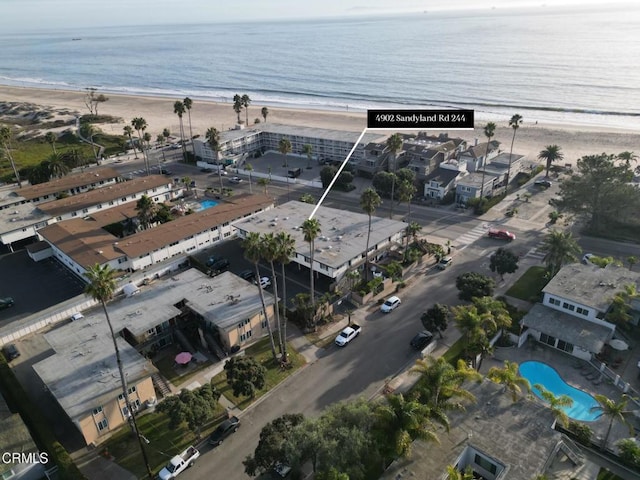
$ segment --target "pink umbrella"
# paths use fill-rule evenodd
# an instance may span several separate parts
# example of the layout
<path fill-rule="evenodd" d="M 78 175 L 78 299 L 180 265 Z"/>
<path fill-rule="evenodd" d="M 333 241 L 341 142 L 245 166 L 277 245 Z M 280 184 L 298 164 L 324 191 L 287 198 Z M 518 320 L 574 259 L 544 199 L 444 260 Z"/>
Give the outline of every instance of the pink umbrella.
<path fill-rule="evenodd" d="M 175 362 L 182 365 L 190 362 L 192 358 L 192 354 L 188 352 L 180 352 L 175 358 Z"/>

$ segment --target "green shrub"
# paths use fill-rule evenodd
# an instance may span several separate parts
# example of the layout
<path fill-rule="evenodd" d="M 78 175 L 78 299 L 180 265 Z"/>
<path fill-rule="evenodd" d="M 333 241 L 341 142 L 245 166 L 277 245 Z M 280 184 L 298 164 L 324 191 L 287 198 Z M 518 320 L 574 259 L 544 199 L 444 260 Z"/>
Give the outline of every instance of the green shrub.
<path fill-rule="evenodd" d="M 576 421 L 570 420 L 568 426 L 568 430 L 575 436 L 576 440 L 582 444 L 586 445 L 590 445 L 593 432 L 591 428 L 587 425 Z"/>
<path fill-rule="evenodd" d="M 640 468 L 640 446 L 638 446 L 634 440 L 630 439 L 625 439 L 616 443 L 620 450 L 620 457 L 624 463 L 636 469 Z"/>

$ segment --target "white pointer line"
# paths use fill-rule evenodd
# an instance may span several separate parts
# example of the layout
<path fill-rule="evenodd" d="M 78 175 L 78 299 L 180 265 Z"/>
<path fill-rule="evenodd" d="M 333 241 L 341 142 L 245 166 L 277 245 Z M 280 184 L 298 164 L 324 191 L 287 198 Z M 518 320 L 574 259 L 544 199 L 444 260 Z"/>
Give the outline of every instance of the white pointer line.
<path fill-rule="evenodd" d="M 312 219 L 336 181 L 352 155 L 359 144 L 361 140 L 367 131 L 366 126 L 354 144 L 351 150 L 342 163 L 334 177 L 330 183 L 321 197 L 319 201 L 309 216 L 309 220 Z"/>

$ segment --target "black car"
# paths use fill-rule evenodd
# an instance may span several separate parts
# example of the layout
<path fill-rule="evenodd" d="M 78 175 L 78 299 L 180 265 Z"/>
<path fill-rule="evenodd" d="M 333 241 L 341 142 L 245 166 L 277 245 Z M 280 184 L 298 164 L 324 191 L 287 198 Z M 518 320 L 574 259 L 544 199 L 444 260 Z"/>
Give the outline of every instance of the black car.
<path fill-rule="evenodd" d="M 546 179 L 539 179 L 534 182 L 534 183 L 536 186 L 540 186 L 544 188 L 548 188 L 552 186 L 552 182 Z"/>
<path fill-rule="evenodd" d="M 208 265 L 210 270 L 210 275 L 216 274 L 216 275 L 223 272 L 228 270 L 230 266 L 230 262 L 227 259 L 221 258 L 212 263 L 213 264 Z"/>
<path fill-rule="evenodd" d="M 160 173 L 167 176 L 171 176 L 172 174 L 173 173 L 169 170 L 164 168 L 160 168 Z"/>
<path fill-rule="evenodd" d="M 240 425 L 240 421 L 237 417 L 233 416 L 232 417 L 222 422 L 209 438 L 209 444 L 216 446 L 220 445 L 226 437 L 237 431 Z"/>
<path fill-rule="evenodd" d="M 6 297 L 4 298 L 0 298 L 0 310 L 12 307 L 14 305 L 14 301 L 12 297 Z"/>
<path fill-rule="evenodd" d="M 210 267 L 217 262 L 221 260 L 221 257 L 215 256 L 216 255 L 212 255 L 207 259 L 206 264 L 207 265 L 205 266 Z"/>
<path fill-rule="evenodd" d="M 420 332 L 414 336 L 410 343 L 411 347 L 417 350 L 422 350 L 428 346 L 432 342 L 433 338 L 433 334 L 425 329 L 424 331 Z"/>
<path fill-rule="evenodd" d="M 15 344 L 10 344 L 5 346 L 2 350 L 5 357 L 7 361 L 11 361 L 20 356 L 20 353 L 17 348 Z"/>
<path fill-rule="evenodd" d="M 253 280 L 255 277 L 255 272 L 251 270 L 243 270 L 239 275 L 241 278 L 247 281 L 253 281 Z"/>

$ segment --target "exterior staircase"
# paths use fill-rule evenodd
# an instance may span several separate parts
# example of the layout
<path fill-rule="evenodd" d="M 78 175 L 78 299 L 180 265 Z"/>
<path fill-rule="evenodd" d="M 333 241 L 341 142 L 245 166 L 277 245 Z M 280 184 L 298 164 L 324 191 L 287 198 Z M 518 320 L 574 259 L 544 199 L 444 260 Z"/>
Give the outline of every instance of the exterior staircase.
<path fill-rule="evenodd" d="M 162 398 L 172 394 L 171 389 L 167 381 L 158 373 L 154 373 L 152 376 L 152 382 L 157 394 L 158 392 Z"/>

